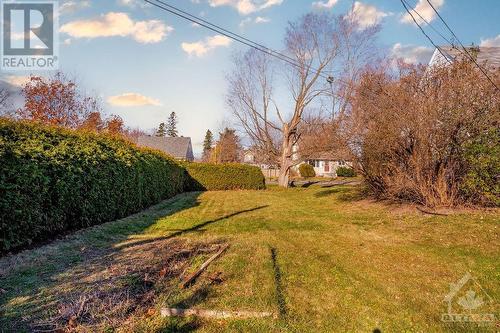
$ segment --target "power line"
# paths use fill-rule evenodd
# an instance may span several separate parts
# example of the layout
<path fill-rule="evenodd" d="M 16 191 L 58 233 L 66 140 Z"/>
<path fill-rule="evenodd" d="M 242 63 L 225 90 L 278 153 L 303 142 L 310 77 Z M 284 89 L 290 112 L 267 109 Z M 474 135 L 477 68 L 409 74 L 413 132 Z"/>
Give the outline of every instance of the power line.
<path fill-rule="evenodd" d="M 484 69 L 483 67 L 478 64 L 476 60 L 468 51 L 466 47 L 465 47 L 457 36 L 444 19 L 432 4 L 429 0 L 426 0 L 433 10 L 451 33 L 453 36 L 458 42 L 469 58 L 480 70 L 484 75 L 497 90 L 497 91 L 500 90 L 493 80 L 490 77 Z"/>
<path fill-rule="evenodd" d="M 450 59 L 444 54 L 440 47 L 435 44 L 434 42 L 421 26 L 417 21 L 409 9 L 407 4 L 404 0 L 400 0 L 403 6 L 414 22 L 424 35 L 431 43 L 450 64 L 452 63 Z"/>
<path fill-rule="evenodd" d="M 303 68 L 295 62 L 295 59 L 289 57 L 279 52 L 264 46 L 251 40 L 230 31 L 201 18 L 179 9 L 160 0 L 143 0 L 146 2 L 154 6 L 191 22 L 199 25 L 236 41 L 281 60 L 299 69 Z M 334 82 L 332 76 L 324 76 L 319 69 L 315 69 L 312 67 L 308 68 L 316 72 L 317 72 L 319 76 L 326 79 L 328 83 L 332 84 Z M 346 86 L 353 84 L 337 77 L 336 81 Z M 367 91 L 373 96 L 378 96 L 378 93 L 371 91 Z M 385 90 L 380 91 L 386 96 L 391 97 Z M 376 107 L 380 107 L 372 102 L 369 103 Z"/>
<path fill-rule="evenodd" d="M 425 23 L 435 32 L 444 40 L 448 43 L 452 45 L 453 43 L 438 30 L 427 20 L 414 8 L 411 6 L 410 5 L 407 0 L 404 0 L 408 7 L 410 7 L 413 12 L 417 14 L 420 19 Z"/>
<path fill-rule="evenodd" d="M 220 26 L 216 24 L 210 22 L 202 18 L 189 13 L 177 7 L 171 5 L 161 0 L 153 0 L 173 10 L 177 11 L 198 21 L 202 22 L 226 33 L 237 37 L 245 41 L 253 44 L 272 53 L 275 53 L 280 56 L 294 62 L 297 60 L 293 58 L 278 51 L 271 49 L 266 46 L 251 40 L 239 34 L 235 33 Z M 312 70 L 317 71 L 314 67 L 311 67 Z"/>
<path fill-rule="evenodd" d="M 160 0 L 143 0 L 146 2 L 156 7 L 182 18 L 206 28 L 245 45 L 279 59 L 299 69 L 304 69 L 300 65 L 296 63 L 294 59 L 277 51 L 264 46 L 249 39 L 227 30 L 196 16 L 177 8 L 177 7 L 170 5 Z M 327 80 L 331 80 L 331 77 L 325 75 L 318 69 L 311 67 L 308 68 L 319 74 L 318 75 Z"/>

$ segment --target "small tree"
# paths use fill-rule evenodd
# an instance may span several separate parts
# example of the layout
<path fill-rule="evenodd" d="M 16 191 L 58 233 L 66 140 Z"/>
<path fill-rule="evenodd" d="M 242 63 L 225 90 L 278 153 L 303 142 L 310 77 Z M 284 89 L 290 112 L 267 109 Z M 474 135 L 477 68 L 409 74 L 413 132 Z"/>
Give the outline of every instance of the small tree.
<path fill-rule="evenodd" d="M 347 167 L 339 167 L 336 171 L 337 176 L 340 177 L 354 177 L 356 176 L 356 172 L 353 168 Z"/>
<path fill-rule="evenodd" d="M 314 177 L 316 176 L 314 168 L 310 164 L 304 163 L 299 166 L 299 170 L 301 177 L 305 178 L 309 178 Z"/>
<path fill-rule="evenodd" d="M 172 137 L 176 137 L 178 136 L 177 125 L 178 122 L 176 113 L 174 112 L 172 112 L 169 117 L 168 120 L 166 127 L 166 132 L 167 136 Z"/>
<path fill-rule="evenodd" d="M 91 112 L 86 119 L 85 119 L 80 127 L 80 129 L 90 131 L 100 132 L 104 129 L 105 125 L 104 121 L 102 120 L 101 113 L 99 112 Z"/>
<path fill-rule="evenodd" d="M 164 122 L 160 123 L 156 133 L 157 138 L 158 137 L 165 137 L 167 133 L 166 128 L 166 126 Z"/>
<path fill-rule="evenodd" d="M 100 104 L 96 98 L 85 96 L 78 88 L 74 80 L 68 79 L 63 73 L 59 72 L 50 78 L 45 78 L 32 75 L 22 90 L 25 100 L 24 108 L 17 111 L 19 118 L 37 121 L 48 124 L 62 126 L 70 128 L 79 128 L 92 112 L 100 112 Z"/>
<path fill-rule="evenodd" d="M 123 119 L 119 116 L 115 115 L 112 115 L 106 122 L 106 130 L 108 133 L 116 135 L 117 134 L 121 134 L 125 131 Z"/>
<path fill-rule="evenodd" d="M 205 162 L 209 160 L 213 144 L 213 135 L 211 131 L 209 130 L 207 130 L 204 141 L 203 146 L 203 154 L 202 158 Z"/>
<path fill-rule="evenodd" d="M 240 158 L 240 147 L 239 138 L 236 134 L 236 131 L 233 129 L 225 128 L 224 132 L 220 133 L 220 138 L 218 144 L 219 150 L 217 156 L 217 162 L 222 163 L 239 162 Z"/>

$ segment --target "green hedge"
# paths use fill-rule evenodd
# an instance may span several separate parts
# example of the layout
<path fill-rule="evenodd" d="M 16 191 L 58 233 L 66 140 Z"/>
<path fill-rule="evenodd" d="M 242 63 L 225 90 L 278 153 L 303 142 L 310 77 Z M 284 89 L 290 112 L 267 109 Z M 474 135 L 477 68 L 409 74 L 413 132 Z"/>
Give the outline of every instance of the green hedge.
<path fill-rule="evenodd" d="M 488 206 L 500 207 L 500 129 L 496 128 L 492 128 L 487 132 L 477 136 L 473 141 L 464 144 L 463 151 L 464 166 L 466 173 L 460 184 L 460 190 L 469 201 Z"/>
<path fill-rule="evenodd" d="M 24 122 L 15 122 L 0 118 L 0 253 L 53 237 L 64 232 L 94 225 L 124 217 L 185 191 L 248 189 L 265 189 L 264 178 L 259 168 L 236 164 L 215 165 L 192 163 L 179 163 L 159 151 L 139 148 L 123 139 L 90 133 L 79 132 Z"/>
<path fill-rule="evenodd" d="M 258 167 L 232 163 L 228 164 L 189 163 L 184 164 L 188 174 L 185 191 L 205 191 L 247 189 L 252 189 L 256 190 L 265 188 L 265 178 L 261 171 Z"/>
<path fill-rule="evenodd" d="M 356 176 L 356 172 L 353 168 L 347 167 L 339 167 L 336 171 L 338 177 L 354 177 Z"/>
<path fill-rule="evenodd" d="M 89 133 L 83 133 L 22 122 L 16 122 L 0 119 L 0 252 L 27 245 L 35 241 L 46 239 L 67 230 L 73 230 L 117 219 L 139 211 L 183 191 L 186 171 L 177 163 L 165 155 L 155 151 L 136 148 L 131 144 L 123 140 Z"/>
<path fill-rule="evenodd" d="M 299 170 L 301 177 L 305 178 L 309 178 L 317 176 L 316 175 L 315 171 L 313 166 L 307 163 L 304 163 L 299 166 Z"/>

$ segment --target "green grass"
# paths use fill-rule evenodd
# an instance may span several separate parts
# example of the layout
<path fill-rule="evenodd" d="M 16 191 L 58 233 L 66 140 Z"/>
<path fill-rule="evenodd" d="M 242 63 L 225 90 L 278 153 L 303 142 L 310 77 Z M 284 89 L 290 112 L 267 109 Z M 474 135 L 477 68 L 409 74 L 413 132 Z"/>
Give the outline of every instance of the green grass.
<path fill-rule="evenodd" d="M 494 313 L 499 319 L 500 281 L 500 240 L 498 211 L 460 211 L 448 216 L 427 216 L 408 206 L 391 205 L 360 198 L 357 187 L 314 187 L 284 190 L 212 192 L 183 194 L 137 215 L 82 231 L 43 247 L 0 259 L 0 285 L 6 292 L 0 294 L 0 330 L 26 331 L 67 327 L 77 331 L 206 332 L 372 332 L 376 329 L 385 332 L 495 331 L 495 327 L 480 327 L 476 325 L 444 324 L 440 318 L 447 310 L 443 298 L 449 291 L 449 285 L 470 271 L 483 290 L 473 283 L 470 287 L 486 300 L 486 293 L 493 299 L 475 312 Z M 158 312 L 162 306 L 222 310 L 270 311 L 277 314 L 277 318 L 238 320 L 162 319 Z M 229 250 L 217 260 L 186 290 L 179 289 L 180 276 L 193 271 L 216 250 L 220 243 L 231 243 Z M 222 281 L 214 282 L 208 278 L 218 273 Z M 88 300 L 82 295 L 93 295 Z"/>

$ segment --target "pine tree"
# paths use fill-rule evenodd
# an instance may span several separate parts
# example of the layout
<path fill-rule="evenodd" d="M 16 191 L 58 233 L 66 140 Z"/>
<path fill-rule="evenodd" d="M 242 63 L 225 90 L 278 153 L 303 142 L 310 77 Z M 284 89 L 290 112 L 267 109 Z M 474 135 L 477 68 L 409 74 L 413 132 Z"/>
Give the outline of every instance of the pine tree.
<path fill-rule="evenodd" d="M 204 141 L 203 146 L 203 159 L 204 161 L 208 161 L 210 157 L 211 149 L 212 151 L 213 139 L 213 135 L 211 131 L 209 130 L 207 130 Z"/>
<path fill-rule="evenodd" d="M 178 136 L 177 125 L 178 122 L 176 113 L 174 112 L 172 112 L 169 117 L 167 123 L 166 128 L 166 132 L 167 136 L 172 137 L 176 137 Z"/>
<path fill-rule="evenodd" d="M 165 126 L 165 123 L 161 122 L 159 126 L 157 131 L 156 134 L 157 137 L 165 137 L 167 133 Z"/>

